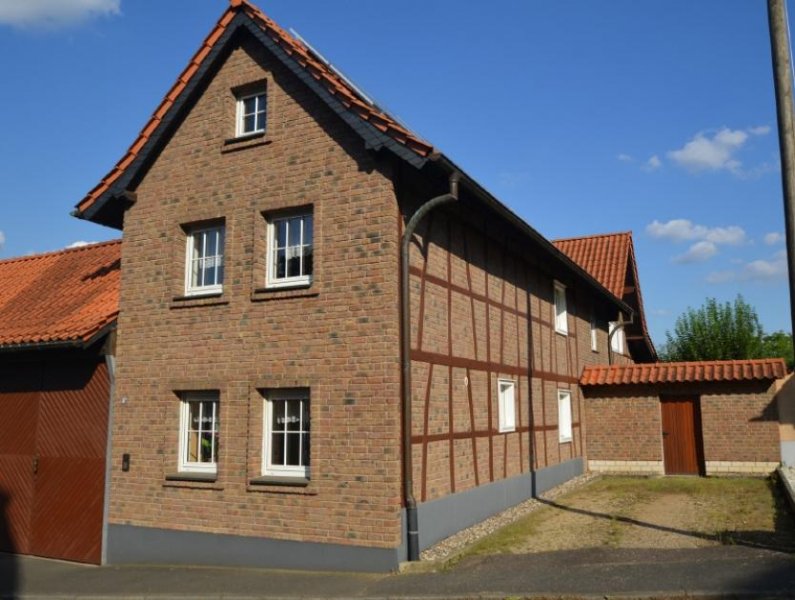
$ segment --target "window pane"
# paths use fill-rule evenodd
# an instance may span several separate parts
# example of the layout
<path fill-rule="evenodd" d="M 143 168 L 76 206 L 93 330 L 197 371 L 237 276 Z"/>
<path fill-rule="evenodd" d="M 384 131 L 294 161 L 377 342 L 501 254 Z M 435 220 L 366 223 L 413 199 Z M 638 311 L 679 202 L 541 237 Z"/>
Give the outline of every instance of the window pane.
<path fill-rule="evenodd" d="M 255 115 L 244 116 L 243 123 L 243 132 L 249 132 L 254 131 L 255 121 Z"/>
<path fill-rule="evenodd" d="M 303 250 L 304 257 L 303 258 L 303 263 L 304 275 L 311 275 L 313 272 L 313 246 L 305 246 Z"/>
<path fill-rule="evenodd" d="M 285 434 L 281 433 L 275 433 L 272 435 L 271 454 L 271 463 L 276 466 L 283 466 L 285 463 L 284 447 L 285 441 Z"/>
<path fill-rule="evenodd" d="M 276 278 L 284 278 L 286 275 L 286 257 L 285 250 L 277 250 L 276 259 Z"/>
<path fill-rule="evenodd" d="M 187 461 L 192 462 L 197 462 L 199 454 L 198 452 L 199 440 L 199 436 L 198 432 L 193 431 L 188 433 L 187 448 Z"/>
<path fill-rule="evenodd" d="M 213 441 L 214 433 L 206 431 L 201 434 L 201 451 L 200 462 L 213 462 Z"/>
<path fill-rule="evenodd" d="M 294 400 L 285 402 L 287 409 L 286 427 L 287 431 L 300 431 L 301 421 L 301 402 L 296 400 Z"/>
<path fill-rule="evenodd" d="M 301 228 L 302 218 L 298 217 L 289 219 L 288 234 L 289 235 L 288 242 L 288 246 L 297 246 L 301 244 Z"/>
<path fill-rule="evenodd" d="M 287 277 L 300 276 L 300 248 L 292 247 L 292 246 L 287 249 Z"/>
<path fill-rule="evenodd" d="M 286 246 L 287 234 L 287 220 L 282 219 L 275 222 L 276 236 L 276 248 L 282 248 Z"/>
<path fill-rule="evenodd" d="M 205 253 L 204 255 L 207 257 L 211 257 L 217 255 L 218 245 L 218 237 L 219 233 L 218 230 L 212 230 L 204 232 L 203 236 L 206 240 Z"/>
<path fill-rule="evenodd" d="M 259 131 L 264 131 L 265 127 L 265 114 L 266 113 L 262 112 L 257 114 L 256 119 L 256 130 Z"/>
<path fill-rule="evenodd" d="M 198 430 L 200 427 L 200 417 L 201 403 L 195 402 L 189 402 L 190 422 L 190 430 Z"/>
<path fill-rule="evenodd" d="M 307 433 L 303 436 L 302 453 L 302 460 L 301 465 L 308 467 L 310 464 L 310 437 Z M 308 425 L 304 428 L 308 430 Z"/>
<path fill-rule="evenodd" d="M 286 465 L 295 466 L 300 466 L 300 445 L 301 435 L 296 433 L 292 434 L 287 434 L 287 448 Z"/>
<path fill-rule="evenodd" d="M 313 219 L 312 215 L 308 215 L 304 217 L 304 227 L 303 244 L 311 244 L 313 240 Z"/>
<path fill-rule="evenodd" d="M 247 98 L 243 101 L 244 109 L 244 114 L 247 115 L 255 112 L 256 107 L 256 103 L 257 97 L 251 97 Z"/>
<path fill-rule="evenodd" d="M 277 432 L 282 432 L 286 429 L 285 417 L 286 403 L 281 401 L 275 401 L 273 404 L 273 420 L 274 424 L 272 429 Z"/>

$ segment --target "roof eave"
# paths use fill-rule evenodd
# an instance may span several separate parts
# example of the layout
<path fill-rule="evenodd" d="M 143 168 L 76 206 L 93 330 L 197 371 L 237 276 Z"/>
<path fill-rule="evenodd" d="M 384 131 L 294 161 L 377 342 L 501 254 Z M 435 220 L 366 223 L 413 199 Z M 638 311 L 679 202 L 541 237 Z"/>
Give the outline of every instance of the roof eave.
<path fill-rule="evenodd" d="M 458 172 L 461 176 L 461 183 L 467 187 L 477 198 L 509 222 L 527 236 L 552 258 L 591 287 L 604 299 L 630 317 L 635 311 L 627 304 L 607 289 L 592 276 L 573 261 L 564 253 L 555 247 L 552 243 L 473 179 L 444 154 L 439 153 L 430 158 L 440 165 L 449 173 Z"/>
<path fill-rule="evenodd" d="M 174 101 L 139 152 L 107 189 L 94 199 L 85 198 L 78 203 L 72 215 L 78 218 L 121 229 L 126 206 L 118 206 L 118 199 L 127 194 L 132 183 L 138 179 L 157 153 L 160 142 L 170 133 L 175 123 L 182 114 L 182 110 L 217 62 L 230 40 L 243 27 L 266 47 L 282 64 L 308 86 L 363 139 L 366 149 L 376 151 L 387 149 L 416 168 L 421 168 L 428 160 L 428 156 L 423 156 L 399 142 L 349 110 L 315 78 L 289 55 L 284 48 L 268 35 L 245 11 L 237 12 Z"/>

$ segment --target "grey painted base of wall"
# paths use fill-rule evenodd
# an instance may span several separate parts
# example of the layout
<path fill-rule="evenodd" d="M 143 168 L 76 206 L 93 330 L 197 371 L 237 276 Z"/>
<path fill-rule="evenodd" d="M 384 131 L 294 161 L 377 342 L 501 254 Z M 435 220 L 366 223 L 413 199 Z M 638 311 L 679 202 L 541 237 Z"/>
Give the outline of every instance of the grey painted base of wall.
<path fill-rule="evenodd" d="M 791 467 L 795 467 L 795 441 L 785 441 L 781 440 L 781 459 L 783 464 Z"/>
<path fill-rule="evenodd" d="M 111 524 L 108 531 L 107 559 L 109 564 L 172 564 L 274 568 L 313 570 L 334 570 L 380 572 L 395 570 L 401 559 L 401 548 L 377 548 L 293 541 L 188 531 L 184 531 Z"/>
<path fill-rule="evenodd" d="M 423 550 L 459 531 L 580 475 L 584 472 L 584 462 L 581 457 L 567 462 L 530 473 L 495 482 L 428 502 L 420 504 L 418 508 L 419 532 L 419 546 Z"/>
<path fill-rule="evenodd" d="M 394 571 L 406 558 L 405 535 L 406 531 L 404 510 L 401 527 L 403 544 L 395 548 L 377 548 L 305 542 L 113 524 L 108 525 L 107 550 L 107 564 L 170 564 L 275 568 L 313 570 L 334 570 L 376 572 Z M 420 548 L 424 549 L 449 536 L 527 499 L 544 492 L 584 472 L 584 461 L 578 458 L 549 468 L 492 483 L 419 505 Z"/>

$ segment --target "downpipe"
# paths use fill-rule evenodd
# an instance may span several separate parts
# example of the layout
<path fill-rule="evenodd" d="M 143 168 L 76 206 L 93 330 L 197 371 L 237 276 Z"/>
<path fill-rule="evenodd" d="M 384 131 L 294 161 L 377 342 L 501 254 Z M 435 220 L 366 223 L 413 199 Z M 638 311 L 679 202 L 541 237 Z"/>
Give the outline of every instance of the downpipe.
<path fill-rule="evenodd" d="M 407 223 L 401 242 L 401 351 L 402 371 L 401 375 L 402 397 L 403 463 L 404 475 L 403 479 L 404 485 L 403 492 L 407 521 L 407 549 L 409 561 L 419 561 L 419 538 L 417 504 L 413 492 L 413 467 L 411 437 L 412 428 L 411 395 L 411 322 L 409 266 L 409 253 L 412 239 L 417 226 L 429 212 L 441 205 L 453 202 L 458 200 L 458 188 L 460 175 L 457 171 L 449 177 L 449 192 L 432 198 L 419 207 Z"/>

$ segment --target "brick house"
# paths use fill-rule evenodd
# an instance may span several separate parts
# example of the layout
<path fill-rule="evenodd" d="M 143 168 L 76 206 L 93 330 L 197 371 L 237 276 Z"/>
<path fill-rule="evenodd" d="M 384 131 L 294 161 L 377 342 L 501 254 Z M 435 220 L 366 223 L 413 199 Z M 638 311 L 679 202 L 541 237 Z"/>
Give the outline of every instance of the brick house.
<path fill-rule="evenodd" d="M 109 562 L 220 564 L 297 568 L 387 570 L 452 533 L 585 471 L 589 435 L 580 378 L 587 366 L 653 361 L 657 356 L 646 331 L 631 239 L 619 234 L 607 269 L 576 257 L 577 242 L 551 244 L 437 150 L 372 103 L 331 65 L 245 0 L 233 0 L 120 162 L 76 207 L 75 216 L 123 230 L 121 282 L 105 553 Z"/>
<path fill-rule="evenodd" d="M 40 255 L 0 261 L 0 277 L 4 283 L 0 293 L 0 552 L 13 552 L 94 563 L 100 563 L 105 512 L 106 459 L 110 393 L 113 369 L 113 332 L 118 312 L 120 242 L 116 241 Z"/>

